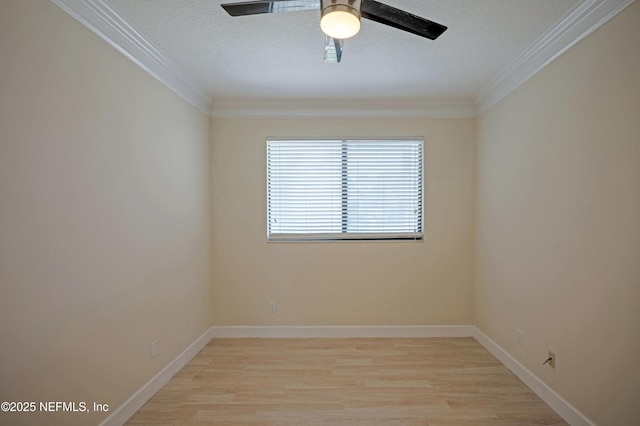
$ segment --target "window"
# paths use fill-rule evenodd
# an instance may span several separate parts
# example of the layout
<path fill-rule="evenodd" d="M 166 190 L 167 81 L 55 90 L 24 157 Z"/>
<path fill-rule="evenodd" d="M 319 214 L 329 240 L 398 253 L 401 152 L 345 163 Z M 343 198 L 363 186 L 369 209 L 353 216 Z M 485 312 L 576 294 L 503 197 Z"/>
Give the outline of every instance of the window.
<path fill-rule="evenodd" d="M 422 238 L 422 222 L 423 140 L 267 140 L 267 229 L 269 241 L 348 240 L 390 240 Z"/>

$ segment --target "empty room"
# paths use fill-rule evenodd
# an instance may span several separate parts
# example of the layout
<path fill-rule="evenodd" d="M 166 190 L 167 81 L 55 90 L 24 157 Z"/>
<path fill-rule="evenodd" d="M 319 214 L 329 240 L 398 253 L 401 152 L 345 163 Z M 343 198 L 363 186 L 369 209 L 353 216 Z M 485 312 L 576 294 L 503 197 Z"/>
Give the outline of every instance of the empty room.
<path fill-rule="evenodd" d="M 5 425 L 561 425 L 640 426 L 640 3 L 629 0 L 0 0 L 0 424 Z"/>

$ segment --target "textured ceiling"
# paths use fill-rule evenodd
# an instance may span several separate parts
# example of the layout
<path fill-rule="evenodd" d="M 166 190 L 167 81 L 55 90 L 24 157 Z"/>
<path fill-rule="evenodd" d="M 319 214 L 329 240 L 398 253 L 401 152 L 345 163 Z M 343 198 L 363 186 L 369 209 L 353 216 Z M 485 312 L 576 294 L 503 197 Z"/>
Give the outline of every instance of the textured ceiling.
<path fill-rule="evenodd" d="M 319 12 L 307 11 L 231 18 L 220 6 L 222 0 L 106 0 L 110 5 L 157 48 L 170 57 L 213 99 L 259 99 L 263 98 L 322 99 L 350 98 L 423 99 L 442 101 L 469 101 L 501 71 L 582 1 L 574 0 L 382 0 L 388 4 L 446 25 L 450 28 L 434 42 L 363 18 L 361 33 L 346 41 L 343 63 L 327 64 L 323 62 L 324 36 L 319 27 Z"/>

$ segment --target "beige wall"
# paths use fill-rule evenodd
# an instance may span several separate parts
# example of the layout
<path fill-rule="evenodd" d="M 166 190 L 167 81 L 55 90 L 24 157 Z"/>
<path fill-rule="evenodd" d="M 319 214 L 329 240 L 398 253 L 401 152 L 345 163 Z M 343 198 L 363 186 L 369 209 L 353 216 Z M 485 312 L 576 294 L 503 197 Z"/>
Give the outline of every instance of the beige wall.
<path fill-rule="evenodd" d="M 0 401 L 95 401 L 116 408 L 213 324 L 222 325 L 448 325 L 473 323 L 596 423 L 610 425 L 638 423 L 640 378 L 634 365 L 640 357 L 640 95 L 640 6 L 637 2 L 476 120 L 368 119 L 212 120 L 202 115 L 47 0 L 17 0 L 0 4 Z M 270 137 L 380 137 L 425 136 L 425 240 L 421 242 L 365 243 L 266 243 L 265 138 Z M 103 416 L 70 414 L 2 415 L 0 423 L 97 424 Z M 556 371 L 541 366 L 548 348 L 557 351 Z M 159 356 L 149 360 L 149 341 L 159 340 Z M 517 328 L 525 331 L 525 346 L 514 343 Z M 266 302 L 277 301 L 278 313 L 268 314 Z"/>
<path fill-rule="evenodd" d="M 80 401 L 106 403 L 115 409 L 211 326 L 210 243 L 209 119 L 187 104 L 48 0 L 1 1 L 0 11 L 0 401 Z M 105 415 L 85 414 L 0 414 L 1 424 L 96 424 Z M 159 340 L 159 355 L 150 361 L 149 342 Z"/>
<path fill-rule="evenodd" d="M 640 425 L 640 374 L 638 368 L 640 353 L 640 5 L 638 1 L 573 48 L 478 119 L 475 308 L 475 323 L 480 329 L 598 425 Z M 550 349 L 557 351 L 557 366 L 555 371 L 541 365 Z M 525 345 L 518 346 L 515 340 L 517 328 L 525 332 Z"/>
<path fill-rule="evenodd" d="M 409 119 L 335 119 L 243 120 L 213 120 L 212 173 L 214 207 L 213 212 L 213 301 L 214 324 L 219 325 L 438 325 L 470 324 L 472 319 L 472 244 L 474 151 L 474 119 L 431 120 Z M 425 136 L 425 240 L 420 242 L 266 243 L 266 169 L 265 150 L 267 137 L 346 137 L 351 136 L 384 137 Z M 269 300 L 278 302 L 278 312 L 270 315 L 267 308 Z"/>

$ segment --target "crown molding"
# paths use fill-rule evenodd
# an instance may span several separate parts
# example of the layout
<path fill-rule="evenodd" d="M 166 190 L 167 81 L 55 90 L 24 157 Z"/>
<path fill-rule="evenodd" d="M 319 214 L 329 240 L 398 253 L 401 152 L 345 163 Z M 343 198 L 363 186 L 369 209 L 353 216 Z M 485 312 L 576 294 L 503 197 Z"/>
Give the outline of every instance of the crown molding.
<path fill-rule="evenodd" d="M 545 34 L 526 50 L 476 94 L 473 99 L 477 109 L 477 115 L 481 114 L 532 77 L 543 68 L 559 56 L 583 39 L 636 0 L 585 0 L 570 12 L 555 26 Z"/>
<path fill-rule="evenodd" d="M 585 0 L 495 77 L 468 102 L 397 99 L 328 100 L 318 99 L 226 99 L 214 100 L 200 87 L 174 62 L 157 48 L 103 0 L 50 0 L 55 4 L 202 112 L 215 118 L 353 118 L 361 117 L 387 118 L 469 118 L 477 116 L 498 102 L 567 50 L 594 31 L 636 0 Z"/>
<path fill-rule="evenodd" d="M 208 115 L 212 104 L 212 99 L 171 59 L 156 48 L 137 30 L 103 0 L 50 0 L 121 53 L 202 112 Z"/>
<path fill-rule="evenodd" d="M 204 113 L 215 118 L 294 118 L 393 117 L 461 118 L 474 117 L 476 108 L 472 102 L 437 102 L 425 100 L 388 99 L 340 100 L 305 99 L 288 100 L 280 99 L 246 99 L 242 100 L 220 99 L 213 102 L 204 89 L 200 87 L 174 62 L 158 49 L 116 11 L 103 0 L 50 0 L 55 4 L 139 66 Z"/>
<path fill-rule="evenodd" d="M 368 118 L 471 118 L 476 116 L 476 106 L 471 102 L 436 102 L 427 100 L 385 99 L 342 100 L 334 99 L 246 99 L 240 100 L 230 99 L 215 100 L 210 115 L 215 118 Z"/>

